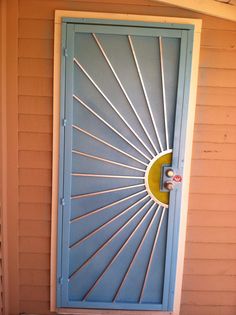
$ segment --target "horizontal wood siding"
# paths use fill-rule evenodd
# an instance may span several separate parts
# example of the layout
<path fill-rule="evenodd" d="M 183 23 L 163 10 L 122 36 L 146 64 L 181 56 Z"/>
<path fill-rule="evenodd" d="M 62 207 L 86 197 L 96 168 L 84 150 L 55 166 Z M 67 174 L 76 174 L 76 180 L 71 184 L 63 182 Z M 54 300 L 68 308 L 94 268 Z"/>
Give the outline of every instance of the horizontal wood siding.
<path fill-rule="evenodd" d="M 4 279 L 5 281 L 4 276 L 5 278 L 3 271 L 3 259 L 5 259 L 5 257 L 3 257 L 3 238 L 2 234 L 3 230 L 2 221 L 2 214 L 1 203 L 0 205 L 0 315 L 3 315 L 5 310 L 4 309 Z"/>
<path fill-rule="evenodd" d="M 50 220 L 52 149 L 52 101 L 53 67 L 53 22 L 55 9 L 97 11 L 197 18 L 203 19 L 198 96 L 194 138 L 192 169 L 184 277 L 183 286 L 181 315 L 232 315 L 236 313 L 236 190 L 235 186 L 236 174 L 236 23 L 226 21 L 177 8 L 159 4 L 148 0 L 82 0 L 78 1 L 60 0 L 19 0 L 19 58 L 18 69 L 19 105 L 18 109 L 19 127 L 19 219 L 20 313 L 49 314 Z"/>
<path fill-rule="evenodd" d="M 5 166 L 4 155 L 3 153 L 5 149 L 4 136 L 3 131 L 4 133 L 2 124 L 0 127 L 0 169 L 1 167 L 0 175 L 0 179 L 1 183 L 0 188 L 0 315 L 3 315 L 4 308 L 3 305 L 3 300 L 4 286 L 3 284 L 5 276 L 3 274 L 3 263 L 5 251 L 3 251 L 3 227 L 2 223 L 3 203 L 3 194 L 4 196 L 2 184 L 3 183 L 5 178 L 4 177 L 2 170 L 3 166 Z M 1 101 L 0 110 L 0 120 L 1 124 L 3 123 L 5 117 L 4 116 L 4 107 L 2 103 L 4 100 L 4 86 L 3 77 L 4 77 L 3 73 L 1 73 L 0 80 L 0 103 Z M 5 12 L 3 8 L 3 6 L 0 2 L 0 41 L 1 45 L 3 44 L 4 40 L 4 35 L 5 35 L 3 27 L 3 23 L 2 21 L 5 14 Z M 4 68 L 3 67 L 4 62 L 5 64 L 4 54 L 2 49 L 1 47 L 0 54 L 0 67 Z"/>

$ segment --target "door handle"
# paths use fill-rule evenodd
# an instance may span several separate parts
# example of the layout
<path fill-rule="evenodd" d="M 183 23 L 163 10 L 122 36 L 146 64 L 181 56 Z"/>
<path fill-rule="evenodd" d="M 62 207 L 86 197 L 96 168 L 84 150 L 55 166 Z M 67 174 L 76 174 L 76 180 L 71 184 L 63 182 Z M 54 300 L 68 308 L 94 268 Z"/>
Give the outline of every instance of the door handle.
<path fill-rule="evenodd" d="M 172 180 L 167 180 L 165 181 L 164 182 L 164 188 L 170 191 L 174 189 L 174 184 Z M 175 174 L 173 169 L 171 168 L 167 168 L 165 171 L 166 178 L 172 179 Z"/>
<path fill-rule="evenodd" d="M 161 191 L 164 192 L 164 191 L 167 192 L 172 191 L 178 184 L 182 182 L 182 176 L 178 174 L 176 174 L 176 170 L 175 170 L 169 165 L 163 165 L 162 171 L 161 182 Z"/>

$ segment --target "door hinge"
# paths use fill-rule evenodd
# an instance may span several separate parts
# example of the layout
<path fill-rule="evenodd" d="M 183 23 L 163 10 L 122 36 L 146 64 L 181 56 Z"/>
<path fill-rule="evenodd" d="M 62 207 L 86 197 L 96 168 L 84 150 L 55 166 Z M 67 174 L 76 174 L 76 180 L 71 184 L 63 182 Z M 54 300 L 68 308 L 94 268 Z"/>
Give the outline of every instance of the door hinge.
<path fill-rule="evenodd" d="M 63 198 L 61 198 L 61 205 L 64 206 L 65 206 L 65 199 Z"/>
<path fill-rule="evenodd" d="M 58 282 L 61 286 L 63 283 L 63 278 L 61 277 L 58 278 Z"/>
<path fill-rule="evenodd" d="M 67 121 L 64 117 L 64 119 L 62 119 L 62 125 L 65 127 L 67 123 Z"/>
<path fill-rule="evenodd" d="M 67 48 L 64 48 L 64 56 L 67 57 L 68 57 L 68 52 Z"/>

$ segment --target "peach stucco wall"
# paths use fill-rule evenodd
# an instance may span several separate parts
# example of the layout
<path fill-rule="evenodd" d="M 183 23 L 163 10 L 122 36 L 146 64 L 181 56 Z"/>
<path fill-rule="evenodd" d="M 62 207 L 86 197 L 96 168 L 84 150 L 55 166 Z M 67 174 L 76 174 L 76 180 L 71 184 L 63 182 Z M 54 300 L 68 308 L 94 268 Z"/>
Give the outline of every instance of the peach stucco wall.
<path fill-rule="evenodd" d="M 10 171 L 8 200 L 9 200 L 8 230 L 9 266 L 9 314 L 27 313 L 49 314 L 50 242 L 52 146 L 52 91 L 53 69 L 53 22 L 55 9 L 115 12 L 197 18 L 202 18 L 203 22 L 198 90 L 193 152 L 187 234 L 185 262 L 181 308 L 181 315 L 236 315 L 236 127 L 236 23 L 202 15 L 174 7 L 170 7 L 147 0 L 34 0 L 7 0 L 8 16 L 7 64 L 8 136 L 8 167 Z"/>

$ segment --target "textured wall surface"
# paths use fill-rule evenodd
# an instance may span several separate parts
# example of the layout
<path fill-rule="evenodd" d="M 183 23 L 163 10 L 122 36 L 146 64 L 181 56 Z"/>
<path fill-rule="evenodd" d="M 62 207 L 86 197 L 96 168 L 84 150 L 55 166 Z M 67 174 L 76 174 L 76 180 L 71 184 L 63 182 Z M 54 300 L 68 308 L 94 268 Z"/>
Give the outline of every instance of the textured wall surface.
<path fill-rule="evenodd" d="M 19 266 L 19 304 L 21 313 L 49 314 L 50 240 L 52 145 L 52 94 L 53 72 L 53 22 L 55 9 L 97 11 L 197 18 L 202 18 L 203 22 L 197 104 L 194 139 L 186 249 L 181 315 L 236 315 L 236 188 L 235 184 L 236 174 L 236 23 L 231 22 L 156 3 L 148 0 L 47 0 L 18 0 L 18 7 L 18 97 L 18 161 L 19 201 L 18 213 L 19 239 L 18 248 Z"/>

